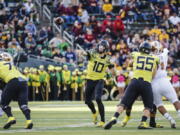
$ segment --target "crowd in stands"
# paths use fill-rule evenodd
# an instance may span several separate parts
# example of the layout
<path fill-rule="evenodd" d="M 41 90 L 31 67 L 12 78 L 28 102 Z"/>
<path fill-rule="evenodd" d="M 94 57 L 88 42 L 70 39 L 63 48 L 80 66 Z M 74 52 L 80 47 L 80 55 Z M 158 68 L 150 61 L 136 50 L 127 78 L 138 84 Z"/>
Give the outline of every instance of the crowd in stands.
<path fill-rule="evenodd" d="M 72 49 L 66 41 L 61 38 L 60 38 L 59 34 L 55 35 L 54 34 L 51 27 L 46 27 L 39 24 L 41 23 L 39 14 L 32 0 L 26 0 L 23 2 L 21 1 L 17 3 L 15 2 L 13 3 L 1 0 L 0 3 L 0 49 L 2 50 L 6 50 L 12 54 L 13 54 L 17 51 L 23 50 L 28 54 L 42 56 L 50 58 L 59 60 L 61 62 L 71 62 L 76 60 L 76 55 Z"/>
<path fill-rule="evenodd" d="M 73 47 L 58 34 L 54 34 L 51 27 L 42 26 L 43 22 L 35 5 L 31 0 L 24 0 L 19 2 L 12 6 L 7 0 L 0 0 L 0 48 L 6 50 L 12 54 L 20 50 L 24 50 L 27 54 L 50 58 L 57 60 L 60 62 L 73 64 L 77 67 L 82 67 L 84 60 L 80 55 L 79 50 L 75 47 L 79 45 L 86 50 L 88 49 L 95 48 L 98 43 L 102 38 L 106 40 L 110 43 L 110 49 L 111 61 L 115 64 L 117 69 L 120 70 L 123 77 L 129 71 L 128 67 L 128 63 L 130 56 L 130 52 L 137 50 L 138 46 L 145 40 L 150 42 L 157 41 L 162 44 L 163 47 L 169 49 L 169 56 L 168 71 L 172 77 L 172 81 L 177 82 L 179 81 L 179 76 L 180 68 L 175 60 L 180 59 L 180 7 L 179 9 L 180 2 L 176 0 L 116 0 L 116 4 L 114 4 L 114 0 L 79 0 L 79 4 L 72 2 L 76 0 L 42 0 L 43 4 L 48 6 L 52 13 L 55 21 L 57 25 L 74 37 Z M 69 73 L 72 75 L 73 72 Z"/>
<path fill-rule="evenodd" d="M 170 67 L 177 67 L 177 66 L 174 60 L 180 58 L 180 21 L 179 12 L 180 14 L 179 2 L 174 0 L 166 1 L 168 0 L 141 0 L 127 0 L 119 1 L 119 12 L 113 13 L 115 6 L 113 6 L 110 0 L 104 0 L 101 6 L 99 0 L 80 0 L 80 5 L 74 5 L 68 1 L 64 0 L 61 2 L 57 1 L 53 3 L 53 12 L 56 17 L 55 19 L 60 26 L 65 30 L 69 31 L 69 33 L 75 37 L 74 45 L 79 44 L 85 49 L 89 49 L 95 47 L 99 40 L 103 38 L 108 40 L 110 44 L 110 50 L 113 59 L 117 65 L 122 66 L 128 58 L 128 54 L 139 46 L 139 44 L 146 40 L 153 41 L 157 41 L 170 50 Z M 133 24 L 129 32 L 127 29 L 127 24 L 132 24 L 130 23 L 143 25 L 145 24 L 152 23 L 154 27 L 148 27 L 148 25 L 137 31 L 133 31 Z M 101 15 L 101 18 L 98 17 Z"/>

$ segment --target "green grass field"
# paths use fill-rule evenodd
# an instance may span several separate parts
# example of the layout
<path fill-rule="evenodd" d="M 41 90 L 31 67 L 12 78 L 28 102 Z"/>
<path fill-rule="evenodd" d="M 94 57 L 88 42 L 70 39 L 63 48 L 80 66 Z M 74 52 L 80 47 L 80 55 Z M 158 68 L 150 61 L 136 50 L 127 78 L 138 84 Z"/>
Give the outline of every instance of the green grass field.
<path fill-rule="evenodd" d="M 30 102 L 29 105 L 32 111 L 32 117 L 34 124 L 34 128 L 31 130 L 27 130 L 23 129 L 25 122 L 25 120 L 16 103 L 12 103 L 11 106 L 17 121 L 17 124 L 12 126 L 10 130 L 5 130 L 2 128 L 7 119 L 8 118 L 4 115 L 0 119 L 0 134 L 5 135 L 9 134 L 18 135 L 25 135 L 23 134 L 30 135 L 124 135 L 122 134 L 131 135 L 165 135 L 163 134 L 170 135 L 180 135 L 180 120 L 177 115 L 177 114 L 174 110 L 173 106 L 166 102 L 166 106 L 172 116 L 176 119 L 177 123 L 177 129 L 171 129 L 168 121 L 166 121 L 158 112 L 157 122 L 165 127 L 162 129 L 142 130 L 138 130 L 137 127 L 141 118 L 142 110 L 143 110 L 143 106 L 141 102 L 136 102 L 133 108 L 132 118 L 126 127 L 122 128 L 119 123 L 114 126 L 111 130 L 105 130 L 101 128 L 98 128 L 93 125 L 91 121 L 91 114 L 88 109 L 83 102 Z M 113 114 L 115 109 L 118 102 L 114 101 L 115 102 L 104 102 L 105 106 L 106 114 L 106 120 L 109 120 Z M 119 117 L 119 121 L 123 119 L 123 115 Z"/>

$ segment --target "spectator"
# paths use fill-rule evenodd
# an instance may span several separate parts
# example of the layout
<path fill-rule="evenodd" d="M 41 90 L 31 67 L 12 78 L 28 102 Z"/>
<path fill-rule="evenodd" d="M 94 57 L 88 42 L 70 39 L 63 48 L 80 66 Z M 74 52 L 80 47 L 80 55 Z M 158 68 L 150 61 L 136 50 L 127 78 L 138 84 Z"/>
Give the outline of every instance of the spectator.
<path fill-rule="evenodd" d="M 25 47 L 23 42 L 26 35 L 25 32 L 25 28 L 24 21 L 23 20 L 19 20 L 17 25 L 15 26 L 15 30 L 16 32 L 14 34 L 15 38 L 19 40 L 17 41 L 22 41 L 20 44 L 22 45 L 20 46 L 24 48 Z"/>
<path fill-rule="evenodd" d="M 113 24 L 111 20 L 111 16 L 109 15 L 107 15 L 105 20 L 103 20 L 102 28 L 102 32 L 105 33 L 107 30 L 110 31 L 112 30 L 112 26 Z"/>
<path fill-rule="evenodd" d="M 61 39 L 59 34 L 56 35 L 56 36 L 49 41 L 49 44 L 55 47 L 57 47 L 62 43 L 62 39 Z"/>
<path fill-rule="evenodd" d="M 61 52 L 65 50 L 70 46 L 68 42 L 63 39 L 62 38 L 62 43 L 61 43 L 57 46 L 61 51 Z"/>
<path fill-rule="evenodd" d="M 162 18 L 163 14 L 161 9 L 156 5 L 152 8 L 152 9 L 154 13 L 154 21 L 157 25 L 158 24 L 162 21 Z"/>
<path fill-rule="evenodd" d="M 123 50 L 127 48 L 125 43 L 124 40 L 121 39 L 117 45 L 116 47 L 116 51 L 117 49 L 118 51 Z"/>
<path fill-rule="evenodd" d="M 111 3 L 110 4 L 109 0 L 105 0 L 104 5 L 103 3 L 102 9 L 105 15 L 110 14 L 112 14 L 113 7 Z"/>
<path fill-rule="evenodd" d="M 97 14 L 100 13 L 100 10 L 97 0 L 89 0 L 89 2 L 87 6 L 83 6 L 85 7 L 89 7 L 88 8 L 89 13 L 93 14 Z"/>
<path fill-rule="evenodd" d="M 47 27 L 47 33 L 48 37 L 47 38 L 49 42 L 54 36 L 55 36 L 53 31 L 52 27 L 48 26 L 50 27 Z"/>
<path fill-rule="evenodd" d="M 3 1 L 1 0 L 0 3 L 0 10 L 4 9 L 5 5 Z"/>
<path fill-rule="evenodd" d="M 76 37 L 80 36 L 83 32 L 82 29 L 82 24 L 77 21 L 76 22 L 75 20 L 74 25 L 72 29 L 73 35 Z"/>
<path fill-rule="evenodd" d="M 37 45 L 36 49 L 34 49 L 33 54 L 37 56 L 42 56 L 42 45 L 38 44 L 40 45 Z M 28 46 L 28 48 L 29 48 L 29 47 Z M 31 50 L 32 50 L 32 49 L 31 48 Z"/>
<path fill-rule="evenodd" d="M 61 61 L 61 59 L 63 56 L 58 48 L 56 48 L 53 53 L 53 57 L 52 55 L 53 59 L 55 59 Z"/>
<path fill-rule="evenodd" d="M 28 35 L 25 40 L 25 47 L 31 46 L 29 47 L 32 48 L 34 50 L 36 46 L 36 42 L 31 33 L 28 33 Z"/>
<path fill-rule="evenodd" d="M 16 38 L 13 38 L 12 41 L 11 40 L 8 44 L 8 48 L 10 46 L 16 49 L 20 49 L 20 45 L 18 41 L 17 42 Z"/>
<path fill-rule="evenodd" d="M 113 32 L 117 35 L 119 33 L 121 33 L 121 35 L 124 31 L 124 25 L 120 17 L 121 16 L 116 16 L 116 20 L 113 21 Z"/>
<path fill-rule="evenodd" d="M 162 8 L 164 16 L 165 18 L 169 18 L 169 17 L 171 10 L 169 4 L 165 4 L 167 5 L 164 5 L 163 10 Z"/>
<path fill-rule="evenodd" d="M 64 20 L 64 21 L 68 26 L 73 24 L 76 20 L 75 13 L 76 13 L 73 8 L 72 5 L 69 4 L 69 6 L 65 8 L 63 7 L 59 7 L 61 8 L 59 9 L 64 8 L 62 11 L 62 17 Z"/>
<path fill-rule="evenodd" d="M 111 52 L 111 56 L 116 55 L 116 54 L 118 51 L 116 49 L 116 45 L 114 43 L 111 47 L 110 52 Z"/>
<path fill-rule="evenodd" d="M 11 35 L 9 34 L 7 34 L 3 32 L 2 35 L 1 40 L 2 40 L 4 44 L 4 48 L 6 48 L 7 50 L 8 46 L 8 45 L 11 40 Z"/>
<path fill-rule="evenodd" d="M 89 22 L 89 16 L 87 10 L 84 8 L 82 8 L 82 14 L 83 15 L 79 16 L 82 23 L 84 23 L 84 24 Z"/>
<path fill-rule="evenodd" d="M 46 28 L 47 27 L 42 27 L 42 29 L 40 29 L 39 33 L 38 37 L 39 36 L 38 40 L 38 44 L 42 44 L 47 40 L 48 36 L 48 32 Z"/>
<path fill-rule="evenodd" d="M 27 13 L 29 14 L 32 10 L 34 6 L 34 3 L 33 5 L 32 0 L 26 0 L 28 1 L 24 3 L 25 8 Z"/>
<path fill-rule="evenodd" d="M 87 32 L 84 36 L 84 40 L 85 44 L 84 45 L 85 49 L 89 49 L 93 47 L 93 45 L 95 42 L 95 38 L 93 34 L 91 29 L 87 29 Z"/>
<path fill-rule="evenodd" d="M 176 24 L 180 23 L 180 17 L 178 17 L 176 13 L 173 13 L 172 17 L 171 15 L 169 19 L 170 23 L 174 24 L 172 25 L 178 25 Z"/>
<path fill-rule="evenodd" d="M 97 22 L 99 21 L 97 21 L 95 16 L 93 14 L 90 18 L 89 22 L 91 27 L 93 28 L 91 29 L 95 29 L 96 25 L 97 27 Z"/>
<path fill-rule="evenodd" d="M 3 10 L 0 10 L 0 23 L 5 24 L 8 20 L 8 19 L 5 9 L 1 9 Z"/>
<path fill-rule="evenodd" d="M 9 22 L 14 21 L 12 22 L 16 21 L 16 22 L 20 19 L 22 19 L 22 15 L 21 17 L 20 15 L 17 11 L 13 11 L 15 12 L 9 17 Z"/>
<path fill-rule="evenodd" d="M 89 0 L 79 0 L 79 1 L 82 5 L 84 8 L 85 6 L 89 13 L 91 12 L 88 10 L 89 3 Z"/>
<path fill-rule="evenodd" d="M 73 2 L 70 0 L 62 0 L 61 5 L 62 5 L 66 8 L 70 6 L 69 5 Z"/>
<path fill-rule="evenodd" d="M 97 23 L 97 25 L 95 25 L 93 29 L 93 34 L 94 32 L 95 37 L 100 38 L 101 38 L 103 34 L 101 33 L 103 32 L 102 29 L 102 24 L 99 20 Z"/>
<path fill-rule="evenodd" d="M 167 40 L 168 41 L 169 40 L 169 36 L 164 29 L 163 31 L 162 29 L 162 32 L 159 36 L 159 40 L 162 41 L 163 40 Z"/>
<path fill-rule="evenodd" d="M 67 62 L 71 62 L 69 61 L 71 60 L 75 61 L 76 59 L 76 55 L 74 51 L 71 47 L 68 47 L 67 50 L 66 54 L 65 52 L 65 57 Z"/>
<path fill-rule="evenodd" d="M 37 29 L 35 25 L 31 20 L 27 25 L 26 23 L 25 29 L 27 32 L 28 33 L 32 33 L 34 37 L 36 35 L 37 31 Z"/>
<path fill-rule="evenodd" d="M 159 36 L 161 33 L 161 28 L 160 30 L 156 24 L 153 29 L 151 29 L 148 33 L 148 35 L 154 35 L 154 34 Z"/>

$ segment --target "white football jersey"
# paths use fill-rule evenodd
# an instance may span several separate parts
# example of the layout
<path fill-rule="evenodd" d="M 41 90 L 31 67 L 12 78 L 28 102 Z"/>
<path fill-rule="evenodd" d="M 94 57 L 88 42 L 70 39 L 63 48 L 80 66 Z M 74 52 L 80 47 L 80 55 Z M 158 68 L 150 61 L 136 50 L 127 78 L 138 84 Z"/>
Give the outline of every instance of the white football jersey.
<path fill-rule="evenodd" d="M 168 52 L 169 52 L 167 48 L 164 48 L 163 52 L 159 55 L 158 56 L 160 59 L 160 63 L 158 69 L 154 78 L 155 79 L 166 77 L 167 77 L 167 73 L 166 70 L 168 62 Z M 161 66 L 162 62 L 164 66 L 162 70 L 162 67 Z"/>

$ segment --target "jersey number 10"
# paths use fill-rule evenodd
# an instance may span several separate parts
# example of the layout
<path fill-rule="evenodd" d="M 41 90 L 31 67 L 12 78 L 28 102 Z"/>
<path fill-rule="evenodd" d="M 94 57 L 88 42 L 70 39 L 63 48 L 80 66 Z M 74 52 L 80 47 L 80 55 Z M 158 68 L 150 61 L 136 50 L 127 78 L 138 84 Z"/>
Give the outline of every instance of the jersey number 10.
<path fill-rule="evenodd" d="M 150 57 L 138 56 L 137 59 L 137 65 L 136 69 L 150 71 L 152 71 L 153 67 L 154 58 Z"/>
<path fill-rule="evenodd" d="M 93 71 L 96 72 L 101 73 L 104 67 L 104 64 L 96 61 L 94 61 L 95 65 L 94 63 Z"/>

